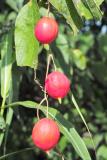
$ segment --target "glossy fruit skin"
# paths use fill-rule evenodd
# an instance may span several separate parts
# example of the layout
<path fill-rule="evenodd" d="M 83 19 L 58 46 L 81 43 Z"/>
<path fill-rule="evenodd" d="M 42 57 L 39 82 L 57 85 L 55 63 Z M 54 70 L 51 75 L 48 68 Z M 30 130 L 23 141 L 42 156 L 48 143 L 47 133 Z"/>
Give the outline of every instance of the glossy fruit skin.
<path fill-rule="evenodd" d="M 45 81 L 45 87 L 47 92 L 51 97 L 56 99 L 63 98 L 66 96 L 70 89 L 70 82 L 68 78 L 62 73 L 58 71 L 55 71 L 49 74 L 48 75 Z"/>
<path fill-rule="evenodd" d="M 35 145 L 44 151 L 48 151 L 54 148 L 58 142 L 60 137 L 60 134 L 58 126 L 55 121 L 51 120 L 53 119 L 46 118 L 44 118 L 40 120 L 34 125 L 34 127 L 32 131 L 32 139 Z"/>
<path fill-rule="evenodd" d="M 34 30 L 35 36 L 39 42 L 41 42 L 43 44 L 48 44 L 55 40 L 58 34 L 58 25 L 56 21 L 52 18 L 48 17 L 44 17 L 40 19 L 37 23 Z"/>

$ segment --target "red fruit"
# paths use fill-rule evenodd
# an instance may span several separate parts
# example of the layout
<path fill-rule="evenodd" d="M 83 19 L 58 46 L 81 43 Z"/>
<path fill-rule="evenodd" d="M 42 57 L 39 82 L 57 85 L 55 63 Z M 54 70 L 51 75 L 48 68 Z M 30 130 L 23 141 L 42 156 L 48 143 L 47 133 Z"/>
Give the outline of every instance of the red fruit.
<path fill-rule="evenodd" d="M 40 120 L 35 124 L 35 125 L 32 131 L 32 138 L 35 145 L 41 149 L 45 151 L 47 151 L 54 148 L 58 142 L 59 138 L 60 138 L 60 134 L 59 129 L 55 121 L 52 120 L 48 118 L 44 118 Z"/>
<path fill-rule="evenodd" d="M 53 71 L 55 72 L 50 73 L 47 77 L 45 81 L 45 87 L 48 94 L 52 97 L 57 99 L 65 97 L 69 91 L 70 87 L 70 82 L 68 78 L 62 73 L 57 71 Z"/>
<path fill-rule="evenodd" d="M 52 18 L 48 17 L 44 17 L 40 19 L 36 25 L 35 28 L 34 33 L 35 31 L 35 36 L 38 40 L 39 41 L 44 44 L 48 44 L 55 40 L 56 36 L 57 38 L 58 32 L 58 25 L 56 21 Z"/>

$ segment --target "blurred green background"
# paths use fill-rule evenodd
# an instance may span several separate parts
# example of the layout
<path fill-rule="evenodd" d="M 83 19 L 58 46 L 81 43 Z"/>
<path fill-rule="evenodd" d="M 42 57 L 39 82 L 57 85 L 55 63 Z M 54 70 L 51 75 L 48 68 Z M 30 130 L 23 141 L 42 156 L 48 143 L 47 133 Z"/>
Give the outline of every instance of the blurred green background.
<path fill-rule="evenodd" d="M 74 94 L 79 105 L 81 111 L 84 116 L 92 134 L 96 149 L 97 159 L 100 160 L 107 160 L 107 1 L 105 0 L 100 7 L 102 11 L 104 11 L 103 17 L 101 21 L 90 20 L 85 21 L 84 26 L 77 35 L 73 35 L 70 28 L 66 23 L 65 19 L 52 7 L 51 8 L 52 15 L 55 17 L 59 24 L 59 34 L 57 40 L 51 44 L 51 51 L 55 58 L 55 62 L 59 70 L 61 70 L 68 76 L 71 81 L 71 90 Z M 14 109 L 14 113 L 13 118 L 10 118 L 11 123 L 8 127 L 9 127 L 8 134 L 6 135 L 2 145 L 0 148 L 0 154 L 2 157 L 3 152 L 8 153 L 20 150 L 28 147 L 32 147 L 33 145 L 31 138 L 31 133 L 34 122 L 36 122 L 36 111 L 31 109 L 27 109 L 20 107 Z M 39 103 L 43 99 L 43 94 L 40 89 L 38 85 L 34 81 L 34 70 L 28 67 L 18 67 L 15 62 L 12 69 L 13 101 L 18 101 L 31 100 L 35 101 Z M 49 105 L 54 107 L 60 111 L 64 115 L 65 119 L 69 120 L 74 126 L 85 142 L 93 159 L 95 160 L 95 152 L 92 144 L 90 140 L 89 135 L 77 111 L 73 106 L 71 100 L 70 95 L 62 100 L 62 104 L 60 104 L 55 100 L 54 100 L 49 97 Z M 5 34 L 14 26 L 15 20 L 20 8 L 28 1 L 20 0 L 0 0 L 0 44 L 2 44 L 2 39 Z M 35 149 L 30 151 L 22 152 L 16 155 L 7 158 L 5 159 L 12 160 L 30 160 L 28 159 L 37 160 L 43 160 L 52 159 L 57 160 L 61 158 L 57 154 L 57 150 L 51 152 L 47 159 L 47 155 L 35 147 Z M 64 136 L 61 136 L 61 139 L 58 145 L 59 150 L 64 155 L 67 160 L 78 160 L 80 159 L 77 154 Z M 42 49 L 39 55 L 38 60 L 37 76 L 40 81 L 43 86 L 46 69 L 47 53 L 46 49 Z M 42 17 L 46 12 L 45 6 L 41 5 L 40 12 Z M 13 52 L 15 52 L 14 42 L 13 44 Z M 53 66 L 50 64 L 50 72 Z M 39 116 L 43 117 L 42 112 Z M 6 114 L 7 110 L 5 110 L 5 118 Z M 0 99 L 2 102 L 2 97 Z M 10 99 L 6 100 L 9 101 Z"/>

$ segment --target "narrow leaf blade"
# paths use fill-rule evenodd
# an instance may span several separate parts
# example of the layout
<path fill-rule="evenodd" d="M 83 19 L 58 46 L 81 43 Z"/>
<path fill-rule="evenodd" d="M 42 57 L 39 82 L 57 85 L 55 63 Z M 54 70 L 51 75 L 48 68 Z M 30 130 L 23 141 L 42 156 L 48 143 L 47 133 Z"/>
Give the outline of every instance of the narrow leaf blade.
<path fill-rule="evenodd" d="M 73 0 L 66 0 L 66 3 L 70 14 L 72 19 L 73 19 L 74 22 L 78 29 L 81 29 L 83 25 L 83 21 L 81 16 L 78 11 L 78 10 Z"/>
<path fill-rule="evenodd" d="M 83 160 L 91 160 L 91 158 L 87 149 L 84 142 L 80 136 L 79 136 L 77 132 L 74 128 L 71 123 L 64 119 L 63 117 L 56 109 L 52 108 L 49 107 L 49 112 L 48 112 L 50 117 L 54 119 L 58 122 L 60 129 L 63 135 L 67 138 L 70 143 L 72 143 L 73 146 L 79 155 Z M 38 106 L 40 105 L 36 103 L 31 101 L 23 101 L 21 102 L 16 102 L 8 105 L 7 107 L 13 107 L 19 105 L 29 108 L 34 108 L 34 109 L 38 108 L 39 109 L 46 115 L 47 113 L 47 107 L 45 106 Z"/>
<path fill-rule="evenodd" d="M 11 74 L 12 65 L 13 61 L 12 48 L 12 33 L 11 33 L 9 34 L 8 34 L 3 38 L 1 52 L 1 94 L 3 99 L 5 99 L 9 91 L 11 78 L 12 75 Z"/>
<path fill-rule="evenodd" d="M 89 1 L 85 0 L 82 0 L 82 1 L 87 7 L 90 11 L 94 18 L 98 20 L 102 18 L 102 13 L 99 6 L 101 4 L 102 0 L 101 1 L 101 2 L 93 0 L 87 0 Z"/>

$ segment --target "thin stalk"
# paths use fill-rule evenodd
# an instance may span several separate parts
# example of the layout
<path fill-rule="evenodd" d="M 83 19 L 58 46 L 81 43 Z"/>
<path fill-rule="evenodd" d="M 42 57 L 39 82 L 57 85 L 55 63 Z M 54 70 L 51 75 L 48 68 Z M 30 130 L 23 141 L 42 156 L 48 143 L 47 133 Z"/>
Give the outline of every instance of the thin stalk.
<path fill-rule="evenodd" d="M 4 158 L 10 157 L 20 153 L 27 152 L 34 149 L 36 147 L 31 147 L 33 148 L 26 148 L 19 151 L 14 152 L 10 153 L 7 154 L 0 157 L 0 160 L 4 160 Z"/>
<path fill-rule="evenodd" d="M 49 18 L 50 8 L 50 4 L 49 0 L 47 0 L 48 9 L 47 10 L 47 15 Z"/>

